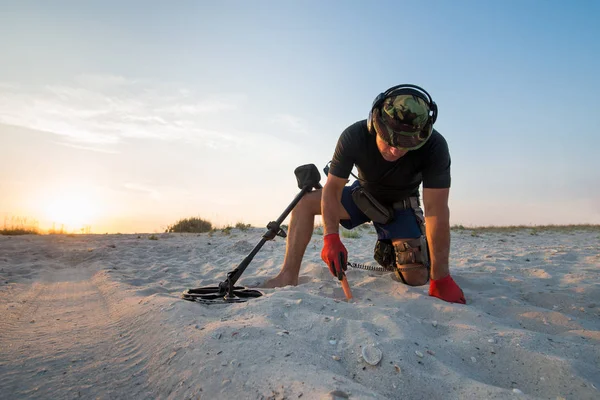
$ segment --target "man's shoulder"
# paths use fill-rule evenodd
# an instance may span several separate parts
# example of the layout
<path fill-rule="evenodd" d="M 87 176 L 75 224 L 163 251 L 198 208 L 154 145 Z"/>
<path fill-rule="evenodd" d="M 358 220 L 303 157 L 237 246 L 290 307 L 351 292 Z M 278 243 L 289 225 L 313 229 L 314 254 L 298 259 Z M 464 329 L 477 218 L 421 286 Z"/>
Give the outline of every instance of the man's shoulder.
<path fill-rule="evenodd" d="M 432 136 L 431 134 L 430 140 L 434 141 L 432 142 L 440 141 L 445 142 L 446 140 L 442 134 L 438 131 L 435 129 L 433 129 Z"/>
<path fill-rule="evenodd" d="M 436 162 L 441 158 L 449 158 L 449 151 L 447 142 L 443 135 L 438 131 L 434 129 L 430 137 L 424 145 L 420 148 L 412 152 L 412 156 L 416 159 L 424 160 L 425 162 L 424 166 L 429 163 Z"/>
<path fill-rule="evenodd" d="M 366 118 L 365 120 L 361 120 L 354 123 L 350 125 L 345 129 L 343 133 L 345 134 L 358 136 L 368 134 L 367 123 Z"/>
<path fill-rule="evenodd" d="M 366 120 L 362 120 L 354 123 L 348 126 L 342 133 L 340 137 L 341 141 L 347 145 L 358 146 L 364 145 L 364 142 L 369 135 Z"/>
<path fill-rule="evenodd" d="M 433 129 L 433 131 L 425 146 L 423 148 L 424 152 L 428 152 L 434 150 L 434 149 L 439 150 L 447 149 L 448 147 L 447 142 L 443 135 L 437 130 Z"/>

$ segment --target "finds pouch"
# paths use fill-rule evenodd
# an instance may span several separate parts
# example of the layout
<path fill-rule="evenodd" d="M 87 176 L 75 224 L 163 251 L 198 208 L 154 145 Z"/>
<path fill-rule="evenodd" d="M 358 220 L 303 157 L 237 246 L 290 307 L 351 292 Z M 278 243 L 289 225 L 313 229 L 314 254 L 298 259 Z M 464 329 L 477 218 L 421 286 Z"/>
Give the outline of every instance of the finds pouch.
<path fill-rule="evenodd" d="M 371 221 L 382 224 L 386 224 L 392 221 L 394 216 L 394 208 L 383 205 L 379 202 L 369 193 L 363 188 L 359 186 L 352 191 L 352 196 L 353 200 L 357 206 Z"/>

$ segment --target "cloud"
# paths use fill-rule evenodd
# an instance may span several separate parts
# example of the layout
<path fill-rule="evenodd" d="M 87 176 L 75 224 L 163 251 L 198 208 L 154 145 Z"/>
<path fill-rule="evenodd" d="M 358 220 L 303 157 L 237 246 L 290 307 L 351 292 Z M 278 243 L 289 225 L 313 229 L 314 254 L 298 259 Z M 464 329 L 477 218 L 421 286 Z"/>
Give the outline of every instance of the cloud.
<path fill-rule="evenodd" d="M 85 74 L 81 74 L 74 79 L 76 83 L 84 87 L 92 88 L 93 87 L 97 88 L 104 89 L 108 87 L 114 87 L 125 86 L 137 83 L 137 81 L 124 78 L 124 77 L 112 75 L 103 75 Z"/>
<path fill-rule="evenodd" d="M 206 101 L 200 102 L 193 104 L 179 104 L 167 107 L 161 110 L 166 113 L 183 116 L 186 115 L 192 115 L 200 113 L 209 113 L 225 111 L 230 110 L 235 110 L 236 108 L 232 103 L 228 103 L 224 101 L 215 100 L 211 101 Z"/>
<path fill-rule="evenodd" d="M 80 145 L 74 143 L 62 142 L 55 142 L 55 144 L 59 145 L 73 148 L 78 149 L 85 150 L 102 153 L 109 154 L 118 154 L 118 152 L 114 150 L 101 148 L 97 147 Z"/>
<path fill-rule="evenodd" d="M 165 140 L 170 141 L 185 139 L 192 141 L 218 143 L 225 146 L 239 140 L 232 135 L 212 129 L 205 122 L 217 114 L 235 111 L 247 100 L 244 94 L 215 95 L 199 98 L 189 90 L 171 85 L 161 85 L 139 80 L 130 80 L 119 76 L 81 75 L 68 85 L 49 85 L 38 87 L 0 82 L 0 123 L 49 132 L 61 136 L 65 142 L 88 149 L 95 149 L 113 146 L 128 138 Z"/>
<path fill-rule="evenodd" d="M 153 188 L 147 186 L 143 184 L 135 183 L 123 183 L 123 187 L 129 191 L 145 194 L 151 198 L 155 200 L 159 200 L 161 196 L 160 192 Z"/>
<path fill-rule="evenodd" d="M 309 130 L 306 123 L 303 119 L 293 115 L 287 114 L 278 114 L 273 117 L 269 122 L 277 128 L 280 129 L 289 134 L 293 134 L 298 135 L 305 136 L 309 134 Z"/>

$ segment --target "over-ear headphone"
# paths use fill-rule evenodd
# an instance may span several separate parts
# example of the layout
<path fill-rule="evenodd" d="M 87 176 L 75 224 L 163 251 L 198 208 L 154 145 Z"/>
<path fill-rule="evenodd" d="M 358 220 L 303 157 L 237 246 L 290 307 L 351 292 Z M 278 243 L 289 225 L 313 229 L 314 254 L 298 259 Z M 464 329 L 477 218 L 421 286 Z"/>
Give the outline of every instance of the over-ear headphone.
<path fill-rule="evenodd" d="M 400 84 L 392 87 L 377 96 L 373 102 L 371 109 L 368 116 L 367 123 L 368 131 L 373 134 L 375 134 L 373 127 L 373 112 L 377 109 L 377 113 L 386 98 L 398 95 L 412 95 L 420 98 L 427 103 L 431 113 L 428 121 L 424 129 L 431 129 L 437 118 L 438 111 L 436 103 L 433 100 L 429 93 L 419 86 L 410 84 Z"/>

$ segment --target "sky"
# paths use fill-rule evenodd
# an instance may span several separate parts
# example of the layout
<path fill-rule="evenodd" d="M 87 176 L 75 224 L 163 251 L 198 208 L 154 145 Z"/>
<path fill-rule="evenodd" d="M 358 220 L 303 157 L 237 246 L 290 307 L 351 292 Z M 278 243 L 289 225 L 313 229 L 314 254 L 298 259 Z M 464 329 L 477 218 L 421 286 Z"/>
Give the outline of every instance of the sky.
<path fill-rule="evenodd" d="M 35 220 L 43 230 L 54 227 L 103 233 L 161 232 L 181 218 L 200 217 L 218 227 L 244 222 L 260 227 L 278 218 L 299 191 L 293 169 L 303 164 L 315 164 L 320 170 L 331 159 L 338 137 L 348 125 L 367 117 L 374 96 L 399 83 L 417 84 L 430 92 L 440 111 L 435 127 L 447 139 L 452 157 L 451 223 L 467 226 L 600 223 L 600 77 L 600 1 L 475 1 L 339 1 L 335 0 L 261 1 L 8 1 L 0 0 L 0 213 L 5 223 L 22 219 Z"/>

